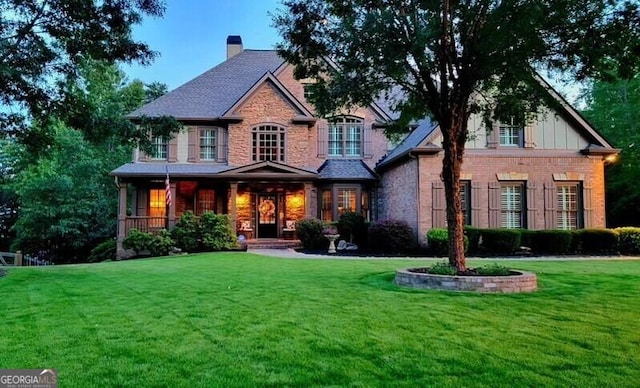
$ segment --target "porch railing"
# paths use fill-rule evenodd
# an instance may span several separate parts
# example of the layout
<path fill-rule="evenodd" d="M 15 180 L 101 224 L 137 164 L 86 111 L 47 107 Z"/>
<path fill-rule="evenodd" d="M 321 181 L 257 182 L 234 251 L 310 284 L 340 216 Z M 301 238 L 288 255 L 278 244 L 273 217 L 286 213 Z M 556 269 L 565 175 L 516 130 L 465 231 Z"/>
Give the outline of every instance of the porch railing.
<path fill-rule="evenodd" d="M 167 218 L 165 217 L 132 216 L 125 219 L 125 235 L 127 235 L 131 229 L 137 229 L 144 232 L 156 232 L 162 229 L 166 229 L 167 225 Z"/>

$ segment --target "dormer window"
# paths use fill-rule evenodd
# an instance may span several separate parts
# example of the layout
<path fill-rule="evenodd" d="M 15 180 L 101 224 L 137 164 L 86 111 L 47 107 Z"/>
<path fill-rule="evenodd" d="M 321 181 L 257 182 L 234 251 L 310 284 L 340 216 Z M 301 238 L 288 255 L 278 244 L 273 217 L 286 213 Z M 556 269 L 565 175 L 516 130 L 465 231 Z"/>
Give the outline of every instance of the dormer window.
<path fill-rule="evenodd" d="M 363 127 L 364 123 L 362 119 L 354 117 L 340 117 L 330 120 L 328 134 L 328 155 L 331 157 L 361 157 L 362 153 Z"/>
<path fill-rule="evenodd" d="M 200 145 L 200 160 L 209 161 L 215 161 L 217 158 L 217 138 L 218 128 L 200 128 L 199 133 L 200 137 L 199 147 Z"/>

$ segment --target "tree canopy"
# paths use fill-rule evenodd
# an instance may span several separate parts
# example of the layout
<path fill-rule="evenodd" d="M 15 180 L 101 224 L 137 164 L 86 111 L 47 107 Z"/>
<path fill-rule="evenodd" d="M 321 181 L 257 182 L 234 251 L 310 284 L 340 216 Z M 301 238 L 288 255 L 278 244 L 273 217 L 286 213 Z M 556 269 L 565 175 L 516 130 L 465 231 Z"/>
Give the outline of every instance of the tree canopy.
<path fill-rule="evenodd" d="M 580 80 L 590 77 L 602 77 L 617 73 L 622 76 L 637 73 L 640 50 L 640 15 L 637 2 L 604 0 L 523 0 L 501 1 L 496 0 L 440 1 L 405 0 L 284 0 L 285 9 L 274 16 L 274 25 L 278 27 L 284 41 L 278 45 L 279 52 L 295 66 L 295 77 L 316 79 L 313 101 L 319 114 L 327 115 L 344 106 L 358 105 L 366 106 L 380 96 L 386 96 L 400 114 L 396 129 L 428 116 L 437 121 L 443 136 L 444 155 L 442 176 L 445 186 L 450 247 L 450 263 L 462 271 L 466 268 L 459 178 L 468 131 L 467 122 L 472 113 L 482 114 L 487 121 L 510 117 L 523 121 L 527 113 L 538 111 L 541 103 L 552 103 L 543 83 L 539 82 L 536 70 L 560 71 Z"/>
<path fill-rule="evenodd" d="M 157 55 L 147 45 L 132 38 L 132 26 L 141 22 L 145 15 L 156 17 L 162 16 L 165 4 L 160 0 L 2 0 L 0 5 L 0 101 L 6 107 L 0 114 L 0 128 L 5 134 L 22 135 L 28 124 L 25 120 L 25 112 L 37 119 L 48 114 L 52 108 L 52 103 L 61 101 L 57 82 L 78 71 L 78 65 L 87 58 L 113 63 L 117 61 L 149 63 Z"/>

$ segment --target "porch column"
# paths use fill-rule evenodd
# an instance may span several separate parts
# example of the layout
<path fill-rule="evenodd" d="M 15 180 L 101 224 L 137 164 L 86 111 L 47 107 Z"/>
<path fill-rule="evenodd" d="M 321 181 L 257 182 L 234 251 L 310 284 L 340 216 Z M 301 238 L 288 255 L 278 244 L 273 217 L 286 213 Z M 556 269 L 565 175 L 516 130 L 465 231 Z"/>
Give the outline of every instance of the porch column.
<path fill-rule="evenodd" d="M 230 183 L 229 209 L 229 215 L 233 229 L 235 230 L 237 225 L 237 206 L 236 201 L 238 188 L 238 184 L 239 183 L 235 182 Z"/>
<path fill-rule="evenodd" d="M 313 186 L 312 183 L 306 182 L 304 183 L 305 207 L 305 218 L 315 217 L 315 216 L 312 211 L 312 205 L 311 207 L 312 197 L 312 190 Z"/>
<path fill-rule="evenodd" d="M 170 231 L 175 225 L 176 223 L 176 182 L 174 181 L 170 182 L 170 186 L 171 196 L 172 200 L 169 206 L 168 213 L 168 222 L 167 226 Z"/>
<path fill-rule="evenodd" d="M 123 182 L 119 182 L 119 202 L 118 217 L 117 240 L 117 255 L 119 258 L 124 251 L 122 246 L 122 242 L 126 236 L 126 221 L 127 199 L 127 184 Z"/>

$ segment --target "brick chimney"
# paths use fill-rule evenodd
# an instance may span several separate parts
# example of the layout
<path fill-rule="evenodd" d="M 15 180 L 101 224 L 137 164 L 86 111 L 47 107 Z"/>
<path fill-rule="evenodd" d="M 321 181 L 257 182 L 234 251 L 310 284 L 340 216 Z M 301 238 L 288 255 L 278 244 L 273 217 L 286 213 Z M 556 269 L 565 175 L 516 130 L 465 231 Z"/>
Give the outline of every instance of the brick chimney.
<path fill-rule="evenodd" d="M 243 51 L 243 46 L 241 36 L 237 35 L 229 35 L 227 38 L 227 59 L 229 59 Z"/>

